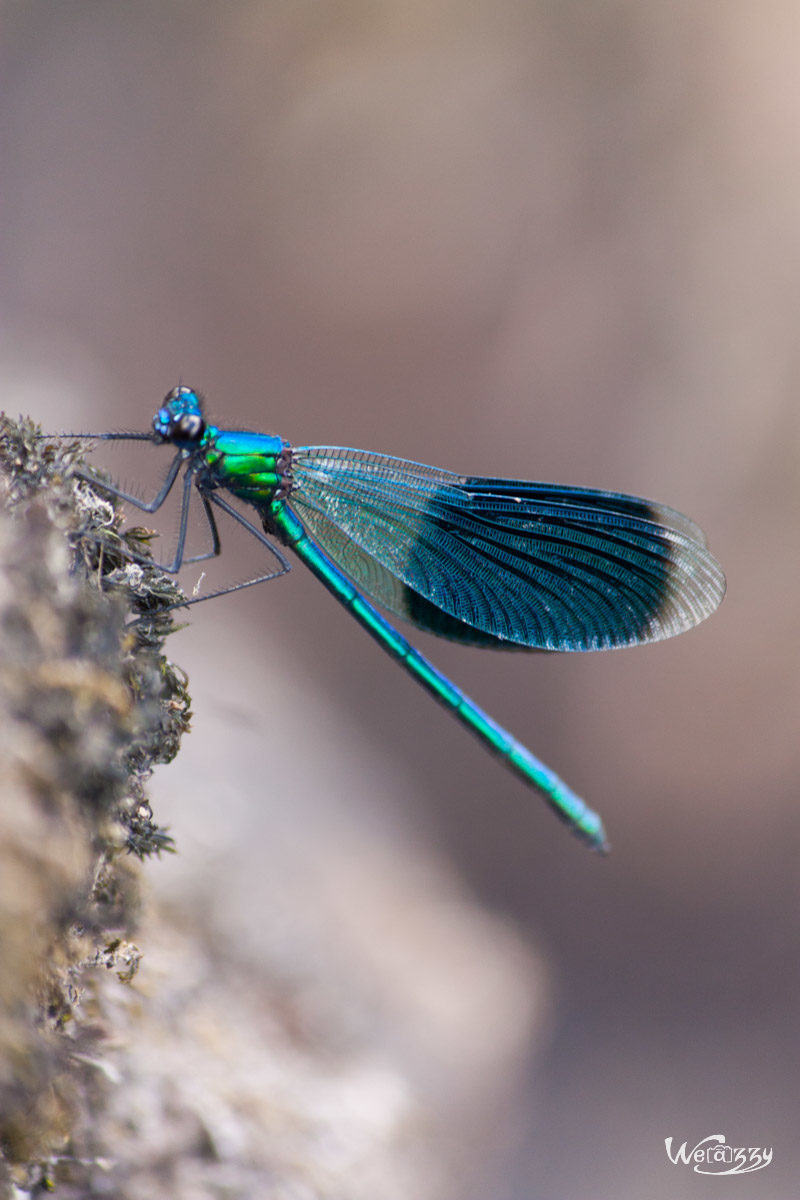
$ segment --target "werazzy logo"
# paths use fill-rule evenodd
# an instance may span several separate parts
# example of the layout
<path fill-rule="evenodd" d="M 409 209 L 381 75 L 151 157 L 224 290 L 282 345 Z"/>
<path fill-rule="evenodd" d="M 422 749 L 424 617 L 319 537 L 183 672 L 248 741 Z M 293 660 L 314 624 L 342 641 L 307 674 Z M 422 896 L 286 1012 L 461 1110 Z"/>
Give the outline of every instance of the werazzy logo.
<path fill-rule="evenodd" d="M 772 1162 L 773 1148 L 757 1147 L 737 1147 L 727 1144 L 725 1136 L 718 1133 L 707 1136 L 697 1143 L 692 1149 L 688 1149 L 686 1140 L 673 1152 L 672 1147 L 673 1137 L 665 1138 L 666 1153 L 673 1164 L 691 1165 L 696 1173 L 711 1175 L 731 1175 L 752 1172 L 767 1166 Z"/>

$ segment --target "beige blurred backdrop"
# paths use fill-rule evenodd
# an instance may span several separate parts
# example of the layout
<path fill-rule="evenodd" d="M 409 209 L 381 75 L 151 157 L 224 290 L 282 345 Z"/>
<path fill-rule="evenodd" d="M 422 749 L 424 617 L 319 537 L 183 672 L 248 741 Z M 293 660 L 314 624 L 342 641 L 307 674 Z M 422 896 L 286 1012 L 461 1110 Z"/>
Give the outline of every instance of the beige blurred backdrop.
<path fill-rule="evenodd" d="M 31 0 L 2 9 L 0 104 L 0 404 L 55 429 L 146 427 L 162 395 L 180 379 L 202 389 L 218 421 L 278 433 L 295 443 L 352 444 L 463 471 L 606 487 L 660 498 L 704 526 L 730 580 L 724 607 L 704 626 L 669 644 L 597 656 L 502 656 L 416 639 L 424 651 L 603 812 L 614 851 L 606 861 L 589 854 L 383 656 L 301 567 L 275 584 L 197 607 L 169 652 L 189 671 L 197 718 L 180 758 L 153 782 L 158 818 L 170 821 L 182 858 L 148 867 L 156 893 L 195 887 L 258 941 L 259 882 L 278 844 L 301 876 L 309 904 L 349 903 L 341 880 L 325 879 L 325 839 L 366 829 L 445 864 L 460 887 L 532 946 L 546 965 L 550 1015 L 530 1028 L 538 1043 L 520 1051 L 511 1120 L 489 1100 L 470 1115 L 495 1148 L 490 1178 L 462 1195 L 489 1200 L 604 1200 L 719 1195 L 721 1186 L 668 1163 L 663 1144 L 723 1132 L 733 1144 L 774 1146 L 775 1164 L 748 1180 L 749 1197 L 786 1198 L 798 1176 L 800 965 L 798 961 L 798 456 L 800 364 L 800 8 L 777 0 L 488 3 L 52 3 Z"/>

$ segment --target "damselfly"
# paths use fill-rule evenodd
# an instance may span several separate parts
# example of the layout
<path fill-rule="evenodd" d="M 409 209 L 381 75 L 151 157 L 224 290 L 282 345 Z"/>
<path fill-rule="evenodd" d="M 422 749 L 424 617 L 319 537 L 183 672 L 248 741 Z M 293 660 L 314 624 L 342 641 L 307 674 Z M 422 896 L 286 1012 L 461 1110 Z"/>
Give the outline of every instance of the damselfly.
<path fill-rule="evenodd" d="M 216 510 L 244 526 L 272 554 L 275 568 L 237 588 L 278 576 L 291 569 L 283 549 L 291 550 L 381 646 L 520 778 L 539 792 L 557 815 L 594 849 L 607 849 L 601 818 L 557 776 L 422 656 L 370 601 L 421 629 L 468 645 L 564 651 L 599 650 L 664 639 L 687 630 L 711 614 L 723 599 L 726 581 L 698 526 L 675 510 L 636 497 L 598 490 L 513 480 L 465 476 L 376 453 L 340 447 L 293 447 L 279 436 L 222 429 L 206 421 L 199 393 L 183 385 L 170 391 L 153 419 L 152 433 L 91 435 L 108 440 L 136 439 L 174 446 L 176 453 L 157 495 L 148 503 L 118 487 L 99 485 L 148 514 L 160 509 L 184 467 L 179 527 L 174 558 L 162 568 L 170 572 L 221 553 Z M 210 530 L 210 548 L 202 554 L 186 555 L 189 507 L 196 489 Z M 225 493 L 254 508 L 260 527 L 232 504 Z"/>

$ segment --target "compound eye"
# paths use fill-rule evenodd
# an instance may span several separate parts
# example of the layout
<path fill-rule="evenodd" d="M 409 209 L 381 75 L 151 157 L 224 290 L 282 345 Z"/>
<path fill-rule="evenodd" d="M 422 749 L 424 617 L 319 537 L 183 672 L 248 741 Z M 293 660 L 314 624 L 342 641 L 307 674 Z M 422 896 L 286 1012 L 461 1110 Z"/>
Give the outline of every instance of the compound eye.
<path fill-rule="evenodd" d="M 175 434 L 180 440 L 193 441 L 199 440 L 204 432 L 205 424 L 201 415 L 197 413 L 188 413 L 180 416 L 175 425 Z"/>

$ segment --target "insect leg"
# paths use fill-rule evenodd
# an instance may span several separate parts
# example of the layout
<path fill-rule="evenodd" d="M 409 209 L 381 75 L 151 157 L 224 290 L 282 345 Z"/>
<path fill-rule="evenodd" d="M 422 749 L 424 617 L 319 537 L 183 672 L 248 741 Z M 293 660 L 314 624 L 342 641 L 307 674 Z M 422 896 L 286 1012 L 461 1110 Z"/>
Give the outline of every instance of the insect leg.
<path fill-rule="evenodd" d="M 141 511 L 149 513 L 155 512 L 163 505 L 175 482 L 181 463 L 185 456 L 183 451 L 178 451 L 167 472 L 162 485 L 155 497 L 151 501 L 146 502 L 116 486 L 100 480 L 87 472 L 81 472 L 80 477 L 93 486 L 111 495 L 120 499 Z"/>

